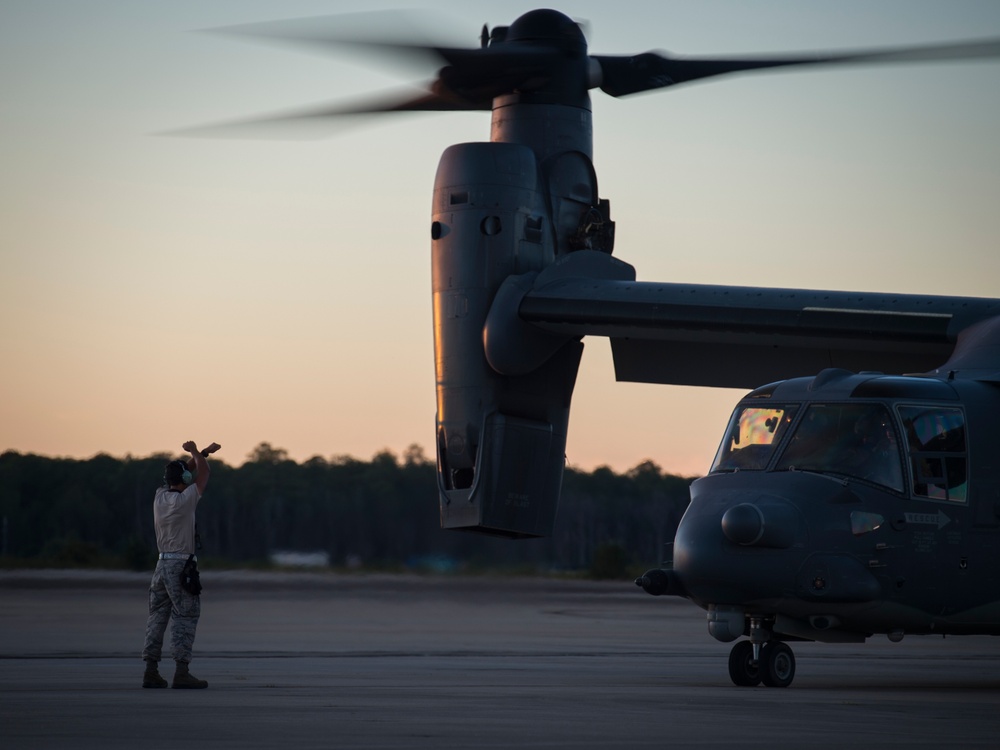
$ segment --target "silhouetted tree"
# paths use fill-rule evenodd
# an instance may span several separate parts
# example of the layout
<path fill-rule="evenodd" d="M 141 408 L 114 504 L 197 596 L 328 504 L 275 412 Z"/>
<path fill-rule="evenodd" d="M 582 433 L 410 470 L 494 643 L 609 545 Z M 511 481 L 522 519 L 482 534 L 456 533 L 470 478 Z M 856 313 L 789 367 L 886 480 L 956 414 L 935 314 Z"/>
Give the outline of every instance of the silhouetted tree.
<path fill-rule="evenodd" d="M 568 468 L 553 537 L 515 542 L 479 535 L 440 530 L 435 464 L 417 444 L 407 447 L 400 459 L 389 450 L 380 451 L 367 462 L 348 456 L 314 457 L 300 464 L 290 459 L 286 450 L 263 442 L 253 449 L 242 466 L 235 468 L 217 460 L 212 462 L 212 480 L 197 513 L 203 556 L 237 562 L 264 559 L 275 550 L 326 551 L 337 565 L 354 556 L 369 564 L 397 564 L 439 555 L 474 565 L 591 570 L 603 576 L 631 565 L 653 566 L 663 559 L 687 503 L 689 480 L 664 473 L 658 465 L 647 460 L 621 475 L 604 466 L 590 473 Z M 7 452 L 0 455 L 0 520 L 6 519 L 6 555 L 64 565 L 95 565 L 114 559 L 132 568 L 150 567 L 156 556 L 151 507 L 154 490 L 161 482 L 168 455 L 120 459 L 101 454 L 85 461 Z"/>

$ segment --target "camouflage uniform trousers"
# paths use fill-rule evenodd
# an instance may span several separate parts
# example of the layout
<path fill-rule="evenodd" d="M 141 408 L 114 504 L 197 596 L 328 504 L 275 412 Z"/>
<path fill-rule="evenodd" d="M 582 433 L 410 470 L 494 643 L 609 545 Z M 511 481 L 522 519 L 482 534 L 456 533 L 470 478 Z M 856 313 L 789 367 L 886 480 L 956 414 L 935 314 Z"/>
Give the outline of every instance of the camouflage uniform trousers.
<path fill-rule="evenodd" d="M 180 585 L 181 573 L 187 560 L 176 560 L 159 560 L 154 571 L 149 590 L 149 610 L 142 658 L 146 661 L 160 661 L 164 634 L 168 623 L 171 619 L 171 644 L 174 661 L 187 663 L 191 661 L 193 644 L 200 613 L 200 597 L 187 593 Z"/>

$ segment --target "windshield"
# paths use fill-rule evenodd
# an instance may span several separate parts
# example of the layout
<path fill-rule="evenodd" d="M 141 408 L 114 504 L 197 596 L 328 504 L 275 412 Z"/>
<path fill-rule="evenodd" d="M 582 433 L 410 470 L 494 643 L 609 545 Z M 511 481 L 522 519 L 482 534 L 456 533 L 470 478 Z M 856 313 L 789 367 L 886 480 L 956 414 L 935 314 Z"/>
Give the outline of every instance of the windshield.
<path fill-rule="evenodd" d="M 769 462 L 777 445 L 788 428 L 797 410 L 797 405 L 768 405 L 767 407 L 755 406 L 738 406 L 732 417 L 724 439 L 717 453 L 711 471 L 754 470 L 763 470 Z"/>
<path fill-rule="evenodd" d="M 899 491 L 903 490 L 902 466 L 898 443 L 890 414 L 883 405 L 875 403 L 854 403 L 850 404 L 814 404 L 809 406 L 796 428 L 776 466 L 775 470 L 797 470 L 825 472 L 864 479 Z"/>

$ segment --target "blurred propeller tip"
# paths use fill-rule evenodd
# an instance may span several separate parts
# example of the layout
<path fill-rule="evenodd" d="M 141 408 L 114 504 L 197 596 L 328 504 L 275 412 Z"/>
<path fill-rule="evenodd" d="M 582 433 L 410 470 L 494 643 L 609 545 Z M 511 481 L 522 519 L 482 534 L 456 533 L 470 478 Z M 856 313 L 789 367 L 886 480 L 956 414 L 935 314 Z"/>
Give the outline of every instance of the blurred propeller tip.
<path fill-rule="evenodd" d="M 206 140 L 279 141 L 287 142 L 302 141 L 315 141 L 332 138 L 345 132 L 365 125 L 375 119 L 375 115 L 368 113 L 355 113 L 334 118 L 318 116 L 314 117 L 296 116 L 236 120 L 168 130 L 150 133 L 154 137 Z"/>
<path fill-rule="evenodd" d="M 372 123 L 386 113 L 400 114 L 417 111 L 448 111 L 456 108 L 424 89 L 406 88 L 392 91 L 351 104 L 340 102 L 321 104 L 268 114 L 157 132 L 152 135 L 163 137 L 229 140 L 272 140 L 281 141 L 316 140 L 333 137 Z"/>

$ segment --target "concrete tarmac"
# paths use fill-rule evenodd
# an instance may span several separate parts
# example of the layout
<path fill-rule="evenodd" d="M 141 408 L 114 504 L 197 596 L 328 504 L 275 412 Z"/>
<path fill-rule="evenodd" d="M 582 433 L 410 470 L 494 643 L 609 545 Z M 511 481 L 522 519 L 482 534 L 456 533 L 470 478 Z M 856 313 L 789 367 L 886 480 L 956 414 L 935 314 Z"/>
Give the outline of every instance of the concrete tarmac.
<path fill-rule="evenodd" d="M 590 582 L 535 579 L 308 573 L 271 574 L 204 570 L 203 612 L 190 671 L 210 683 L 207 691 L 140 689 L 148 574 L 89 572 L 0 572 L 0 749 L 11 750 L 211 747 L 216 748 L 634 748 L 739 746 L 760 747 L 999 747 L 1000 743 L 1000 638 L 908 638 L 896 645 L 879 636 L 862 645 L 794 644 L 798 674 L 789 689 L 734 687 L 726 672 L 729 647 L 707 634 L 704 612 L 684 600 L 648 596 L 628 582 Z M 173 663 L 164 660 L 160 669 L 169 680 Z"/>

